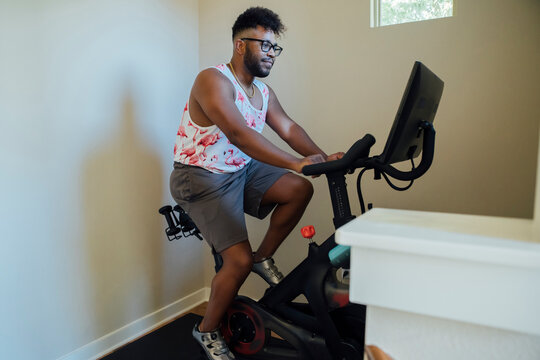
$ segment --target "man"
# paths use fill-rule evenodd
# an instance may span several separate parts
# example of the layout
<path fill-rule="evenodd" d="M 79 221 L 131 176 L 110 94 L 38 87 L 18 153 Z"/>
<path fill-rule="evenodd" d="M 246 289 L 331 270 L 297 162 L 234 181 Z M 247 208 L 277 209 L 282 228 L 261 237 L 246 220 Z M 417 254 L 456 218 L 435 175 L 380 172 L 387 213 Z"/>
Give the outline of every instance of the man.
<path fill-rule="evenodd" d="M 254 77 L 264 78 L 268 76 L 276 58 L 283 51 L 274 39 L 285 30 L 278 15 L 265 8 L 255 7 L 247 10 L 238 17 L 233 27 L 233 56 L 229 63 L 204 70 L 197 76 L 183 114 L 176 141 L 174 170 L 171 176 L 171 192 L 175 200 L 185 209 L 210 245 L 223 259 L 223 265 L 212 281 L 210 297 L 204 319 L 193 329 L 193 335 L 205 350 L 209 359 L 234 359 L 218 329 L 219 323 L 250 271 L 256 272 L 273 287 L 283 278 L 271 256 L 300 220 L 313 194 L 313 188 L 308 180 L 285 169 L 299 173 L 306 165 L 340 158 L 344 154 L 339 153 L 328 156 L 313 142 L 304 130 L 285 113 L 272 89 Z M 261 219 L 272 212 L 269 228 L 259 248 L 253 253 L 248 239 L 244 216 L 244 212 Z M 295 157 L 275 146 L 260 134 L 266 123 L 303 158 Z"/>

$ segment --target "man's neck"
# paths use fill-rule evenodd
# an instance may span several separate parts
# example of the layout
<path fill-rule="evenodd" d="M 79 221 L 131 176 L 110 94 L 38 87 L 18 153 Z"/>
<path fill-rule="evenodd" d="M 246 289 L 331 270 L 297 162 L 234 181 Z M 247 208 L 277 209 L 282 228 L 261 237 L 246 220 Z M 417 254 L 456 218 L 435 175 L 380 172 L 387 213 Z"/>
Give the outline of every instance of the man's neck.
<path fill-rule="evenodd" d="M 254 76 L 249 73 L 241 60 L 237 60 L 233 58 L 228 65 L 234 67 L 231 69 L 236 76 L 238 81 L 239 81 L 247 88 L 251 87 L 254 80 Z"/>

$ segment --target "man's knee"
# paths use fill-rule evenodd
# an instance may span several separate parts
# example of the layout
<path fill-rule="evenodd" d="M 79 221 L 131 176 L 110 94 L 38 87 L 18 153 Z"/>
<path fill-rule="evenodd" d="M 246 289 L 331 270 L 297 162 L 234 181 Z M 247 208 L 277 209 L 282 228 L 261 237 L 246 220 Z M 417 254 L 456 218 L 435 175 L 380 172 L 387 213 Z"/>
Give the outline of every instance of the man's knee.
<path fill-rule="evenodd" d="M 265 194 L 262 201 L 262 204 L 276 203 L 282 205 L 292 203 L 301 203 L 308 204 L 314 192 L 313 187 L 310 181 L 296 174 L 288 173 L 280 178 Z"/>
<path fill-rule="evenodd" d="M 238 268 L 244 270 L 242 271 L 248 273 L 251 271 L 253 264 L 253 255 L 250 251 L 249 253 L 244 253 L 236 259 L 236 264 Z"/>
<path fill-rule="evenodd" d="M 249 274 L 252 268 L 253 264 L 253 257 L 251 251 L 236 251 L 233 253 L 223 257 L 224 261 L 224 265 L 232 269 L 239 274 L 244 275 Z"/>
<path fill-rule="evenodd" d="M 314 191 L 312 183 L 308 180 L 302 177 L 298 176 L 297 175 L 294 185 L 291 190 L 293 196 L 300 200 L 300 201 L 309 202 L 313 195 Z"/>

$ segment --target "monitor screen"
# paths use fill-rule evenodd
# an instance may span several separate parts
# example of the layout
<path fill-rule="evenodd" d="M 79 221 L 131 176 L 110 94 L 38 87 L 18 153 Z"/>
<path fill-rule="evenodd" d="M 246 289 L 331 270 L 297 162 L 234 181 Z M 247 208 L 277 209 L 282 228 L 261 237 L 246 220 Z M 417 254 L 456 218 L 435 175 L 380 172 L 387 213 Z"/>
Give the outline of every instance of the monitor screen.
<path fill-rule="evenodd" d="M 399 162 L 409 160 L 418 156 L 422 150 L 423 133 L 419 126 L 421 122 L 426 121 L 432 123 L 434 119 L 444 87 L 444 82 L 439 78 L 423 64 L 417 61 L 414 65 L 388 138 L 383 153 L 379 156 L 379 160 L 384 164 L 390 164 Z"/>

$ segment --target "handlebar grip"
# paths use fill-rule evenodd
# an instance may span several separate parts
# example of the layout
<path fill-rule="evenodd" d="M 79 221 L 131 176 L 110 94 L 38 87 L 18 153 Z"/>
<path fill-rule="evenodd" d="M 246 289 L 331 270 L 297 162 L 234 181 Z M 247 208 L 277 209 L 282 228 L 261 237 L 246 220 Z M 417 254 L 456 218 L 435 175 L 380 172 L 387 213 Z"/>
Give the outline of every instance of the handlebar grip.
<path fill-rule="evenodd" d="M 353 145 L 341 159 L 304 166 L 301 172 L 305 175 L 318 175 L 326 173 L 330 173 L 341 170 L 347 170 L 352 167 L 354 162 L 359 159 L 366 158 L 369 154 L 370 149 L 375 143 L 375 138 L 370 134 L 366 134 L 363 138 L 355 142 Z"/>

